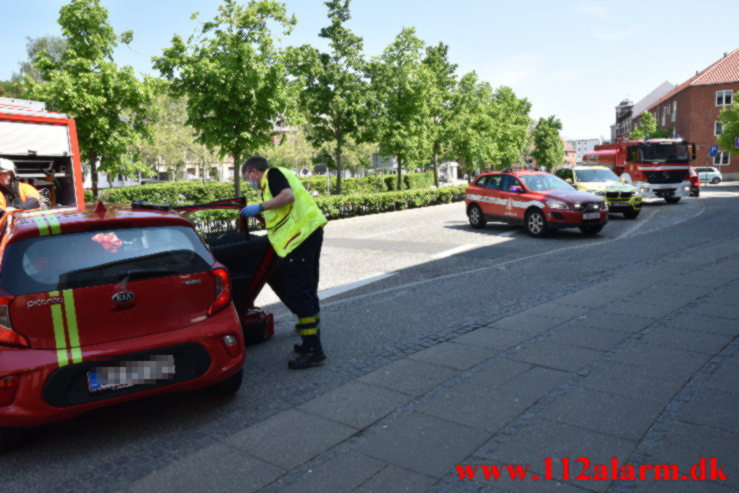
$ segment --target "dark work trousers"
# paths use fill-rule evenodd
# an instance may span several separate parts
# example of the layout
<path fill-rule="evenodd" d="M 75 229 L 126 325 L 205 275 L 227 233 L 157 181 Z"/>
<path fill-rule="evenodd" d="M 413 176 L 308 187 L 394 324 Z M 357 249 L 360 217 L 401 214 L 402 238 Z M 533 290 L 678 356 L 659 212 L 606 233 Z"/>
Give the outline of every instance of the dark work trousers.
<path fill-rule="evenodd" d="M 319 263 L 323 237 L 323 228 L 318 228 L 295 249 L 285 257 L 280 259 L 277 267 L 268 284 L 290 311 L 298 317 L 298 324 L 303 340 L 303 346 L 311 350 L 321 349 L 320 336 L 320 306 L 317 292 L 319 279 Z"/>

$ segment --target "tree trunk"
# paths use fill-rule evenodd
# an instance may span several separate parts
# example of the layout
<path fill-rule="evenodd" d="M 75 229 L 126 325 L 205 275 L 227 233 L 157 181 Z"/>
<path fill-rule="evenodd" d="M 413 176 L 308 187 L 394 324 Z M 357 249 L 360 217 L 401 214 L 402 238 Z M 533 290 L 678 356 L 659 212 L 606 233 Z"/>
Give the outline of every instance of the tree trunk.
<path fill-rule="evenodd" d="M 94 201 L 98 201 L 98 177 L 97 164 L 98 156 L 94 153 L 90 158 L 90 168 L 91 176 L 92 192 Z"/>
<path fill-rule="evenodd" d="M 238 199 L 241 195 L 240 186 L 240 156 L 238 152 L 233 153 L 234 167 L 234 171 L 233 175 L 234 181 L 234 197 Z"/>
<path fill-rule="evenodd" d="M 401 191 L 402 189 L 402 180 L 401 176 L 402 172 L 402 159 L 398 158 L 397 182 L 397 191 Z"/>
<path fill-rule="evenodd" d="M 433 168 L 434 184 L 437 189 L 439 187 L 438 172 L 438 152 L 436 148 L 437 147 L 435 144 L 434 148 L 435 147 L 433 155 Z"/>
<path fill-rule="evenodd" d="M 337 173 L 337 194 L 341 196 L 342 190 L 341 182 L 342 176 L 342 146 L 343 144 L 341 136 L 337 136 L 337 140 L 335 157 L 335 161 Z"/>

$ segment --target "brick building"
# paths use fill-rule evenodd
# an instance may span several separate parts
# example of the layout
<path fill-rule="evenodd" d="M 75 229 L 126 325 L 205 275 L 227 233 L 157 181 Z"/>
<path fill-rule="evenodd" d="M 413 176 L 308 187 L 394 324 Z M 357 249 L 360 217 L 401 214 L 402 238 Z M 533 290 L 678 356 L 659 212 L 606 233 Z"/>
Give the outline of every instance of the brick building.
<path fill-rule="evenodd" d="M 673 127 L 676 134 L 697 145 L 697 155 L 693 166 L 717 166 L 727 179 L 739 179 L 739 156 L 730 156 L 728 152 L 720 152 L 715 158 L 709 155 L 709 147 L 717 144 L 716 136 L 720 134 L 719 113 L 726 106 L 730 106 L 739 88 L 739 48 L 729 53 L 672 90 L 646 109 L 653 114 L 659 127 L 665 129 Z M 634 126 L 637 126 L 641 114 L 633 114 Z"/>

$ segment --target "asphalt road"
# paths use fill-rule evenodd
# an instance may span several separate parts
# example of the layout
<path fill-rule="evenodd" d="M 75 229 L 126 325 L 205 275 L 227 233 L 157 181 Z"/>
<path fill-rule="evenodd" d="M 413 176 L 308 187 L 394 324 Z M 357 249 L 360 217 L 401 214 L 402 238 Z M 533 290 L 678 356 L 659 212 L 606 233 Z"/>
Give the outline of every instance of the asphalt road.
<path fill-rule="evenodd" d="M 563 230 L 546 239 L 530 239 L 522 229 L 494 223 L 479 231 L 468 227 L 461 203 L 330 222 L 327 227 L 322 260 L 322 335 L 329 360 L 323 367 L 294 373 L 286 368 L 292 344 L 298 340 L 292 329 L 293 319 L 267 290 L 259 299 L 264 307 L 275 312 L 278 323 L 276 338 L 248 350 L 245 384 L 235 398 L 215 400 L 205 392 L 163 396 L 98 411 L 74 420 L 37 429 L 24 449 L 0 458 L 0 491 L 113 491 L 123 489 L 130 482 L 270 416 L 363 375 L 420 346 L 418 341 L 441 340 L 451 331 L 463 331 L 467 326 L 521 311 L 608 278 L 609 273 L 653 269 L 676 252 L 692 252 L 699 257 L 702 247 L 718 240 L 736 240 L 739 236 L 739 187 L 725 186 L 708 188 L 700 199 L 686 199 L 672 206 L 657 202 L 648 205 L 635 222 L 614 216 L 600 235 L 591 238 L 582 236 L 578 230 Z"/>

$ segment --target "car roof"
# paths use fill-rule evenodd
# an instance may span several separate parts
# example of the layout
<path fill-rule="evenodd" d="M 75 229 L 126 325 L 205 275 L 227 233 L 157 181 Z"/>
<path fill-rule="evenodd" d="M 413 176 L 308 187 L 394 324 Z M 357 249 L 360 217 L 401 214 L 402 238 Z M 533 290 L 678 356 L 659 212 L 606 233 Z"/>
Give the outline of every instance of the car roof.
<path fill-rule="evenodd" d="M 139 210 L 123 205 L 105 205 L 104 207 L 87 205 L 83 209 L 71 208 L 45 210 L 39 211 L 15 212 L 2 233 L 11 241 L 18 241 L 26 238 L 58 233 L 70 233 L 108 229 L 151 226 L 184 226 L 193 227 L 189 221 L 175 212 L 155 210 Z"/>
<path fill-rule="evenodd" d="M 515 170 L 517 169 L 509 170 L 496 170 L 488 172 L 482 173 L 480 176 L 503 173 L 510 174 L 517 176 L 536 175 L 548 175 L 551 173 L 535 170 Z"/>
<path fill-rule="evenodd" d="M 575 170 L 588 170 L 592 169 L 597 170 L 604 170 L 602 169 L 608 170 L 612 170 L 612 169 L 606 166 L 602 166 L 592 165 L 594 166 L 586 165 L 584 166 L 578 165 L 573 168 L 569 168 Z"/>

